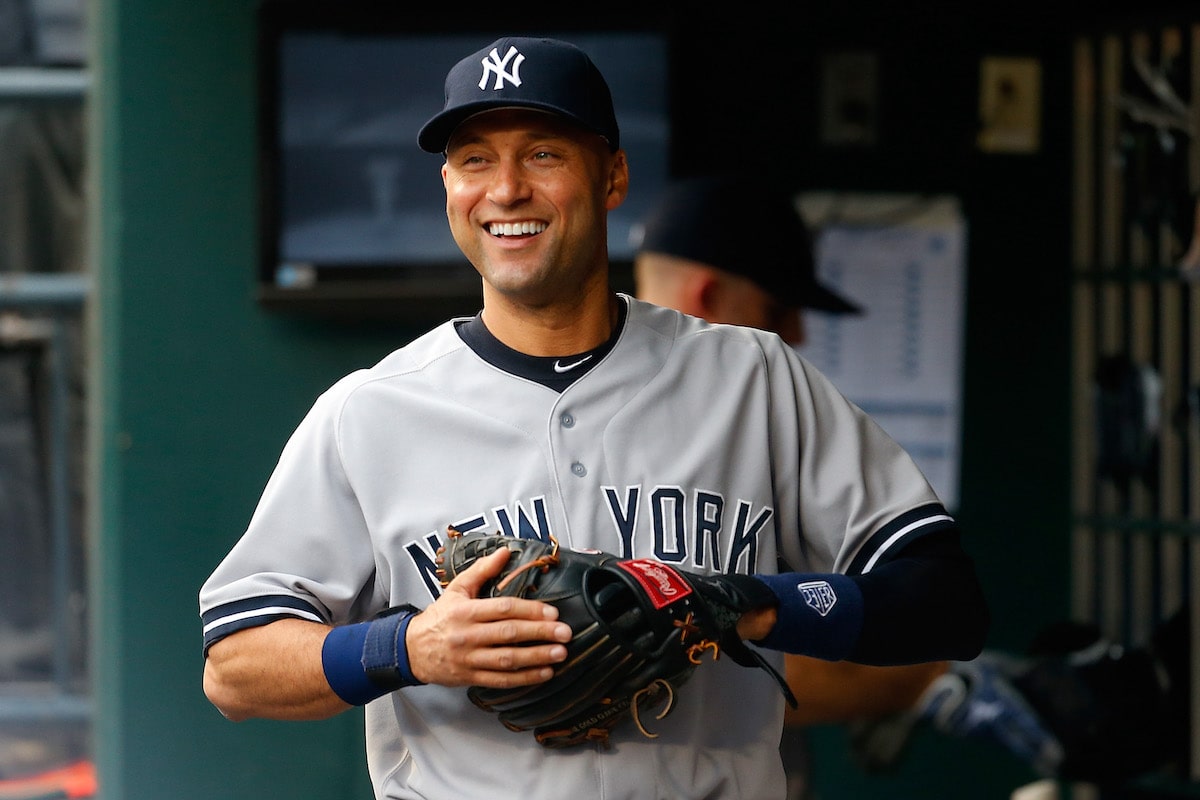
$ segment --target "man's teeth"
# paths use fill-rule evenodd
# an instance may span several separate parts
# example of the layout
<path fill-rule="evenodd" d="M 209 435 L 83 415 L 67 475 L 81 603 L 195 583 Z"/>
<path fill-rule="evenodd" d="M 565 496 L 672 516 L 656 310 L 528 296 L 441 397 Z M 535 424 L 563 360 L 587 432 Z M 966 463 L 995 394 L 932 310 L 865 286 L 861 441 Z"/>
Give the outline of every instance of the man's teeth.
<path fill-rule="evenodd" d="M 501 236 L 508 236 L 540 233 L 546 229 L 546 223 L 542 222 L 522 222 L 518 223 L 490 223 L 488 227 L 490 235 Z"/>

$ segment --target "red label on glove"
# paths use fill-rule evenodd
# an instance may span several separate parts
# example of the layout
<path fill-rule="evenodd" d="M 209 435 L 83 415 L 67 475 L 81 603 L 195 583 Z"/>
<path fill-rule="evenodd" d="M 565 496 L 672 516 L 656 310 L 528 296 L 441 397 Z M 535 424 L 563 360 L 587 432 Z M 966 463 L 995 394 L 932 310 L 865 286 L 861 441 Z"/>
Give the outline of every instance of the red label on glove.
<path fill-rule="evenodd" d="M 692 588 L 675 570 L 661 562 L 650 559 L 634 559 L 619 562 L 615 565 L 623 569 L 634 577 L 641 586 L 655 609 L 660 609 L 684 598 L 692 593 Z"/>

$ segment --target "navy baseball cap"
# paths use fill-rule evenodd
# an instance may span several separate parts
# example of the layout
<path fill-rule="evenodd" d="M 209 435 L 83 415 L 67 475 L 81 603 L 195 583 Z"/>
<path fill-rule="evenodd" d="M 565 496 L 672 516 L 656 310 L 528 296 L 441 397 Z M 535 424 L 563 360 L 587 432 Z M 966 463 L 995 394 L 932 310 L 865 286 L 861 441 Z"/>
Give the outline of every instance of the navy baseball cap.
<path fill-rule="evenodd" d="M 816 277 L 811 237 L 790 196 L 772 183 L 738 174 L 685 179 L 672 184 L 660 196 L 657 203 L 644 220 L 638 251 L 649 251 L 691 260 L 751 279 L 778 300 L 794 307 L 805 307 L 832 313 L 859 314 L 862 309 L 821 284 Z"/>
<path fill-rule="evenodd" d="M 424 125 L 418 135 L 418 145 L 430 153 L 443 153 L 453 132 L 467 117 L 488 110 L 511 107 L 525 107 L 558 114 L 603 137 L 613 152 L 619 148 L 619 132 L 609 87 L 603 76 L 585 52 L 571 43 L 547 38 L 503 37 L 457 63 L 448 73 L 445 83 L 445 104 L 443 110 Z"/>

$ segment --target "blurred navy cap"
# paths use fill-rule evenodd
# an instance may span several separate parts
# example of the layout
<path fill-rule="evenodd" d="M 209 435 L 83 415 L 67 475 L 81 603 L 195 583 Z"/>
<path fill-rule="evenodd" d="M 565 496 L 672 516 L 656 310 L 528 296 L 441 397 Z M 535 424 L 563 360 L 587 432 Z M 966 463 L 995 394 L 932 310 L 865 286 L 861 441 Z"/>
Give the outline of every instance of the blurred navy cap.
<path fill-rule="evenodd" d="M 862 308 L 817 282 L 811 236 L 790 195 L 768 181 L 741 175 L 714 175 L 676 181 L 664 191 L 642 224 L 641 242 L 634 242 L 638 251 L 654 252 L 695 261 L 749 278 L 782 303 L 834 313 L 859 314 Z"/>
<path fill-rule="evenodd" d="M 443 153 L 453 132 L 468 117 L 487 110 L 510 107 L 526 107 L 559 114 L 604 137 L 613 152 L 620 147 L 619 132 L 609 87 L 601 73 L 583 50 L 568 42 L 547 38 L 503 37 L 457 63 L 448 73 L 445 83 L 445 104 L 443 110 L 424 125 L 418 135 L 419 147 L 428 152 Z"/>

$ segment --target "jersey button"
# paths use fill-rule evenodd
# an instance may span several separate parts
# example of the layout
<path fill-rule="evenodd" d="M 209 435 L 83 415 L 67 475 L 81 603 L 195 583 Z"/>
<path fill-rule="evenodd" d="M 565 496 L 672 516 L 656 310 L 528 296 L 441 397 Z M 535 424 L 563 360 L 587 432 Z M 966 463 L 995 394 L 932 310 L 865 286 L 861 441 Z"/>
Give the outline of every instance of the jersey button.
<path fill-rule="evenodd" d="M 587 473 L 587 469 L 581 462 L 574 462 L 571 466 L 572 473 L 578 477 L 584 477 Z"/>
<path fill-rule="evenodd" d="M 564 428 L 569 428 L 573 427 L 575 423 L 575 419 L 571 413 L 566 412 L 561 415 L 560 420 L 561 423 Z"/>

